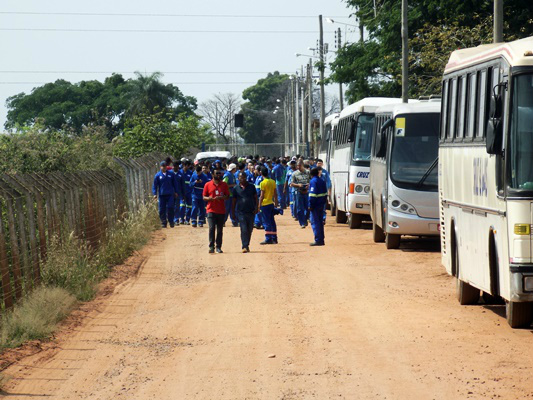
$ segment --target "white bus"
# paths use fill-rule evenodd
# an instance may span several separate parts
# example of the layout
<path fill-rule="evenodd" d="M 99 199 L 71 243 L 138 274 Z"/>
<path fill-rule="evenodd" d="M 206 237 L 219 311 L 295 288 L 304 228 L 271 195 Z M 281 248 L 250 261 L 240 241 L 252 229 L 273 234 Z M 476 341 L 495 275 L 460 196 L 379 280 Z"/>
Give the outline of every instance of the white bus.
<path fill-rule="evenodd" d="M 324 138 L 322 138 L 318 156 L 318 158 L 322 159 L 324 164 L 325 169 L 329 172 L 329 167 L 330 159 L 329 161 L 330 149 L 334 132 L 337 126 L 338 121 L 339 113 L 333 113 L 325 118 L 324 123 Z"/>
<path fill-rule="evenodd" d="M 402 235 L 419 236 L 439 236 L 438 174 L 439 122 L 441 105 L 440 101 L 426 101 L 380 107 L 376 112 L 376 122 L 374 130 L 371 162 L 370 205 L 373 224 L 373 238 L 376 243 L 385 241 L 387 249 L 394 249 L 399 247 Z"/>
<path fill-rule="evenodd" d="M 439 191 L 441 210 L 441 242 L 442 262 L 448 273 L 457 278 L 457 294 L 460 304 L 477 304 L 481 290 L 485 299 L 505 299 L 507 319 L 511 327 L 528 327 L 533 320 L 533 81 L 533 37 L 508 43 L 490 44 L 453 52 L 444 71 L 440 146 L 439 151 Z"/>
<path fill-rule="evenodd" d="M 344 108 L 339 117 L 338 122 L 330 152 L 330 173 L 332 184 L 331 214 L 336 217 L 336 222 L 341 223 L 349 222 L 350 228 L 355 229 L 360 227 L 363 220 L 369 218 L 369 185 L 370 151 L 374 121 L 374 112 L 380 106 L 386 104 L 401 103 L 401 99 L 391 98 L 365 98 Z"/>

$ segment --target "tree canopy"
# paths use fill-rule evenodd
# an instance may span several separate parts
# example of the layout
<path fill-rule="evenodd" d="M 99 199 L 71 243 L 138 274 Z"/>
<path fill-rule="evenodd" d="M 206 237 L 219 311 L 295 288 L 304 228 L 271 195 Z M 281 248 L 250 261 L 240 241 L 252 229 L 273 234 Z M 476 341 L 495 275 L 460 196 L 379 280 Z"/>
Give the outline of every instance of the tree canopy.
<path fill-rule="evenodd" d="M 281 107 L 282 103 L 277 102 L 278 99 L 283 99 L 286 93 L 290 81 L 288 75 L 277 72 L 267 74 L 265 78 L 261 79 L 254 85 L 244 90 L 242 96 L 244 100 L 248 100 L 242 106 L 242 110 L 245 116 L 244 127 L 241 132 L 241 136 L 249 143 L 269 143 L 283 140 L 282 119 L 282 112 L 273 113 L 277 106 Z"/>
<path fill-rule="evenodd" d="M 435 86 L 430 79 L 441 74 L 450 52 L 458 48 L 453 46 L 461 44 L 472 46 L 492 41 L 492 33 L 490 21 L 493 10 L 493 0 L 409 0 L 408 19 L 410 46 L 410 96 L 434 94 Z M 366 41 L 345 45 L 339 51 L 336 59 L 332 64 L 331 80 L 348 84 L 347 96 L 349 103 L 367 96 L 386 96 L 399 97 L 401 93 L 401 0 L 378 0 L 374 2 L 365 0 L 345 0 L 348 5 L 354 9 L 353 14 L 364 27 L 369 36 Z M 505 0 L 504 5 L 504 19 L 506 23 L 504 34 L 505 41 L 533 35 L 533 21 L 530 16 L 531 0 Z M 436 57 L 431 57 L 429 51 L 433 52 Z M 429 70 L 430 76 L 426 76 Z"/>
<path fill-rule="evenodd" d="M 103 125 L 107 127 L 109 136 L 114 137 L 123 129 L 126 116 L 132 116 L 147 112 L 152 113 L 156 108 L 168 110 L 176 118 L 183 113 L 192 115 L 197 106 L 195 98 L 183 95 L 179 88 L 170 84 L 165 85 L 160 80 L 162 75 L 158 73 L 146 76 L 136 72 L 136 78 L 125 80 L 121 74 L 115 74 L 105 79 L 104 83 L 95 80 L 76 83 L 61 80 L 33 89 L 30 94 L 21 93 L 7 99 L 8 112 L 7 116 L 6 129 L 13 129 L 24 126 L 33 125 L 38 121 L 47 129 L 61 130 L 66 129 L 79 134 L 85 127 L 93 125 Z"/>

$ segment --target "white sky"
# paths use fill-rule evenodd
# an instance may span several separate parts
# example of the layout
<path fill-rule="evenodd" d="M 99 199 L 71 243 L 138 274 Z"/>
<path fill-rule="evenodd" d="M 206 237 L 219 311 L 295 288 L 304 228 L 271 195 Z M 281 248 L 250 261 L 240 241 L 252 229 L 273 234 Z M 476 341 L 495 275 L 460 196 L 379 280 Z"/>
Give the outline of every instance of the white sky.
<path fill-rule="evenodd" d="M 159 0 L 148 2 L 136 0 L 93 0 L 89 2 L 76 0 L 2 0 L 0 10 L 0 131 L 6 119 L 5 101 L 7 97 L 22 92 L 30 93 L 33 87 L 61 78 L 73 82 L 95 79 L 102 80 L 108 75 L 94 72 L 122 72 L 126 78 L 131 77 L 134 71 L 191 72 L 197 73 L 166 73 L 162 81 L 175 83 L 184 94 L 197 97 L 199 102 L 207 100 L 212 94 L 230 92 L 238 94 L 271 71 L 294 73 L 308 58 L 296 58 L 295 53 L 313 54 L 307 48 L 316 46 L 318 35 L 318 15 L 329 16 L 340 22 L 355 24 L 355 19 L 339 18 L 348 17 L 351 12 L 341 0 L 272 0 L 268 1 L 246 0 L 205 0 L 201 1 Z M 334 29 L 342 28 L 344 38 L 353 43 L 358 39 L 357 28 L 324 22 L 325 40 L 334 51 Z M 47 29 L 166 30 L 190 31 L 183 33 L 35 31 L 26 29 Z M 164 17 L 151 16 L 21 15 L 10 12 L 46 13 L 147 14 L 188 15 Z M 308 33 L 192 33 L 202 31 L 311 31 Z M 204 15 L 292 16 L 281 18 L 217 18 Z M 337 95 L 338 87 L 331 87 L 327 90 Z M 310 18 L 297 18 L 293 16 L 317 16 Z M 198 82 L 213 82 L 204 85 Z"/>

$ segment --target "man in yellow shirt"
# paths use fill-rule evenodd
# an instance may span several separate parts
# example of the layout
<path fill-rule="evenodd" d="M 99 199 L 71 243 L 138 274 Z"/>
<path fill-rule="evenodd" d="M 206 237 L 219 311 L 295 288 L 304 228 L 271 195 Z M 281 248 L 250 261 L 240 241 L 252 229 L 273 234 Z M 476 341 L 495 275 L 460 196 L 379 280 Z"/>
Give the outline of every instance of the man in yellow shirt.
<path fill-rule="evenodd" d="M 263 218 L 263 224 L 265 231 L 265 240 L 259 244 L 261 245 L 272 244 L 278 244 L 277 229 L 274 216 L 274 211 L 278 206 L 278 202 L 276 186 L 276 182 L 272 179 L 269 178 L 269 172 L 266 167 L 262 167 L 261 172 L 264 179 L 260 184 L 260 196 L 258 204 L 258 212 L 261 211 Z"/>

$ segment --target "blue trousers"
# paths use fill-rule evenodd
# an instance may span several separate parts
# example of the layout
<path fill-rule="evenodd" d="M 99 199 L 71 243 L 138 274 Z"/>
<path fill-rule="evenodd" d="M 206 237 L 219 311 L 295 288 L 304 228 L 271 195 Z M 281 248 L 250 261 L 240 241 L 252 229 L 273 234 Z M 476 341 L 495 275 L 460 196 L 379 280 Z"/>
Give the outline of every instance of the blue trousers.
<path fill-rule="evenodd" d="M 205 208 L 205 203 L 203 199 L 204 198 L 200 198 L 194 197 L 192 199 L 191 224 L 196 224 L 197 222 L 200 224 L 205 224 L 205 215 L 206 217 Z"/>
<path fill-rule="evenodd" d="M 254 213 L 239 213 L 238 218 L 240 227 L 241 235 L 242 248 L 250 247 L 249 246 L 253 230 Z"/>
<path fill-rule="evenodd" d="M 291 212 L 291 216 L 295 218 L 294 195 L 292 188 L 288 188 L 289 194 L 289 201 Z"/>
<path fill-rule="evenodd" d="M 277 228 L 274 216 L 274 204 L 269 204 L 271 205 L 261 206 L 261 212 L 263 216 L 263 224 L 265 232 L 265 241 L 277 241 Z"/>
<path fill-rule="evenodd" d="M 173 226 L 174 222 L 174 195 L 165 195 L 163 196 L 159 196 L 159 215 L 161 222 L 162 226 L 166 226 L 169 221 Z"/>
<path fill-rule="evenodd" d="M 225 201 L 225 208 L 226 212 L 225 217 L 225 222 L 227 222 L 229 216 L 233 225 L 236 225 L 238 222 L 238 220 L 236 216 L 232 211 L 232 207 L 233 197 L 231 197 Z"/>
<path fill-rule="evenodd" d="M 254 221 L 254 225 L 259 226 L 264 226 L 263 216 L 261 211 L 256 214 L 255 213 Z"/>
<path fill-rule="evenodd" d="M 296 212 L 300 225 L 303 226 L 307 224 L 309 216 L 308 215 L 308 207 L 309 201 L 308 194 L 301 194 L 300 192 L 296 192 L 294 196 L 296 200 Z"/>
<path fill-rule="evenodd" d="M 181 198 L 182 197 L 179 197 L 174 199 L 174 223 L 179 223 L 180 216 Z"/>
<path fill-rule="evenodd" d="M 192 195 L 190 194 L 186 194 L 182 199 L 181 197 L 180 212 L 180 222 L 185 222 L 185 221 L 189 222 L 191 218 L 192 204 Z"/>
<path fill-rule="evenodd" d="M 313 230 L 315 242 L 318 243 L 323 244 L 325 239 L 324 230 L 324 221 L 323 219 L 324 207 L 317 207 L 310 210 L 310 215 L 311 225 Z"/>
<path fill-rule="evenodd" d="M 285 199 L 286 199 L 284 191 L 284 185 L 277 185 L 277 192 L 279 207 L 283 209 L 287 208 L 286 207 L 286 203 Z"/>

